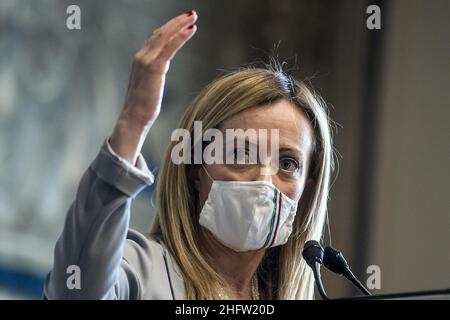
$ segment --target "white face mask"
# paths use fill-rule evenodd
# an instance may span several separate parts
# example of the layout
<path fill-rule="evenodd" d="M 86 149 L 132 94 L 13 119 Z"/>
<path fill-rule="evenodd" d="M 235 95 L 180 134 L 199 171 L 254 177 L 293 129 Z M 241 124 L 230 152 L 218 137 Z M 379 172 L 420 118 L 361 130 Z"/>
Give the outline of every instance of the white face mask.
<path fill-rule="evenodd" d="M 297 203 L 279 191 L 270 181 L 223 181 L 213 180 L 205 168 L 206 172 L 213 182 L 210 192 L 200 214 L 199 223 L 212 232 L 219 241 L 228 247 L 238 252 L 274 247 L 286 243 L 292 231 L 292 226 L 297 210 Z"/>

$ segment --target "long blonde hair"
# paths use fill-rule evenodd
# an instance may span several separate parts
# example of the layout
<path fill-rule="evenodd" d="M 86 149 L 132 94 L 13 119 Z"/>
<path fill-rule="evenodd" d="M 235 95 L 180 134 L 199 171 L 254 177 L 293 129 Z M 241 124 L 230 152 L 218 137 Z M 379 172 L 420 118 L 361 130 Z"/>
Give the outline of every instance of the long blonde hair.
<path fill-rule="evenodd" d="M 334 166 L 330 122 L 325 103 L 308 85 L 289 76 L 279 67 L 270 65 L 264 68 L 244 67 L 223 75 L 208 85 L 195 97 L 182 118 L 179 127 L 187 130 L 193 135 L 194 121 L 202 121 L 203 130 L 218 127 L 223 121 L 248 108 L 286 99 L 306 113 L 313 126 L 315 133 L 314 149 L 309 174 L 315 181 L 312 191 L 300 199 L 292 233 L 286 244 L 267 250 L 257 272 L 263 299 L 314 299 L 314 281 L 312 273 L 301 255 L 304 244 L 307 240 L 321 238 L 327 214 L 327 203 L 330 185 L 330 176 Z M 187 299 L 217 299 L 216 287 L 223 283 L 223 278 L 218 274 L 201 248 L 199 239 L 200 231 L 198 220 L 198 195 L 187 175 L 187 164 L 176 165 L 171 160 L 171 150 L 178 143 L 174 141 L 169 145 L 158 177 L 156 199 L 156 214 L 150 236 L 161 238 L 180 267 L 184 279 Z"/>

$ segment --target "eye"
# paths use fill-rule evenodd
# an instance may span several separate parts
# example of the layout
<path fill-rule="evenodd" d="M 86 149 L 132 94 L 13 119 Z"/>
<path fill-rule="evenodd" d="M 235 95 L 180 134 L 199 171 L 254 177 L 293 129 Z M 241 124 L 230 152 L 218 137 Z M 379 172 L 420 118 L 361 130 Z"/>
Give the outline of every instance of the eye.
<path fill-rule="evenodd" d="M 299 170 L 300 166 L 298 162 L 295 160 L 290 158 L 280 159 L 280 169 L 284 171 L 293 173 Z"/>
<path fill-rule="evenodd" d="M 234 162 L 234 164 L 246 164 L 250 163 L 250 154 L 249 150 L 245 149 L 237 149 L 237 148 L 233 150 L 232 154 L 232 158 Z"/>

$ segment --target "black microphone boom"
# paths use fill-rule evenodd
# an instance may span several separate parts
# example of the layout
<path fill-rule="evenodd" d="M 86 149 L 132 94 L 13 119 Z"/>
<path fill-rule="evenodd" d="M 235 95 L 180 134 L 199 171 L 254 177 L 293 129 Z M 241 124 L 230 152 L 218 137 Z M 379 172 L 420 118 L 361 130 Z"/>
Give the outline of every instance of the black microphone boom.
<path fill-rule="evenodd" d="M 356 277 L 352 272 L 346 260 L 341 252 L 329 246 L 325 248 L 324 252 L 323 261 L 324 264 L 328 269 L 337 274 L 342 275 L 347 279 L 365 295 L 372 295 L 362 284 Z"/>

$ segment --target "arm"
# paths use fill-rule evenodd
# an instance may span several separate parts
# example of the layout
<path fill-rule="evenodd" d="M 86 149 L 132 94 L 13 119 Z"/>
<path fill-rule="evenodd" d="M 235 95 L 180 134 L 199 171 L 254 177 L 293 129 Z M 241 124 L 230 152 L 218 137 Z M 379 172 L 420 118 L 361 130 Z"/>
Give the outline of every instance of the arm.
<path fill-rule="evenodd" d="M 149 171 L 140 153 L 147 134 L 160 112 L 166 74 L 171 60 L 179 49 L 192 37 L 196 30 L 195 23 L 197 15 L 191 11 L 174 18 L 153 32 L 150 38 L 134 57 L 125 103 L 110 139 L 110 145 L 106 141 L 96 158 L 82 177 L 75 200 L 68 211 L 63 231 L 55 247 L 53 268 L 45 281 L 44 290 L 44 297 L 51 299 L 120 299 L 139 298 L 139 281 L 133 272 L 133 268 L 123 259 L 123 251 L 129 223 L 131 201 L 142 189 L 153 183 L 153 176 Z M 67 285 L 76 270 L 80 271 L 80 289 L 69 289 Z"/>
<path fill-rule="evenodd" d="M 148 169 L 142 156 L 138 155 L 136 167 L 116 155 L 106 140 L 99 153 L 82 177 L 75 200 L 68 211 L 63 231 L 55 247 L 55 257 L 53 269 L 46 280 L 44 288 L 45 297 L 51 299 L 125 299 L 130 297 L 130 283 L 135 286 L 137 281 L 132 272 L 122 261 L 123 249 L 128 229 L 131 202 L 140 191 L 153 183 L 153 175 Z M 80 289 L 74 288 L 70 289 L 67 283 L 74 284 L 74 280 L 70 278 L 74 271 L 67 273 L 69 266 L 79 267 L 80 274 Z"/>

